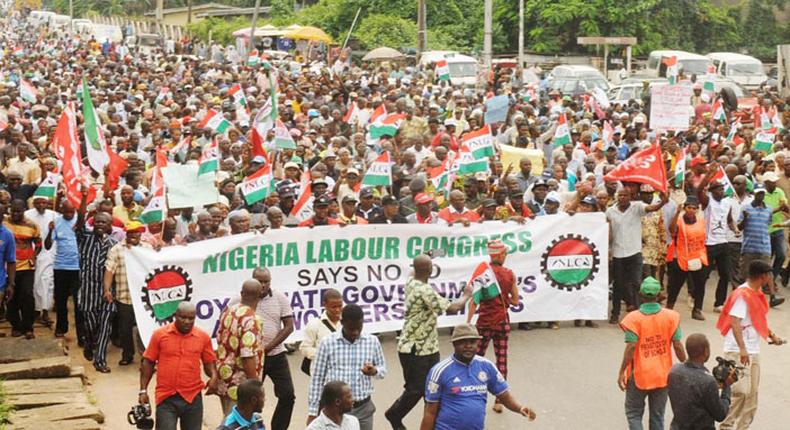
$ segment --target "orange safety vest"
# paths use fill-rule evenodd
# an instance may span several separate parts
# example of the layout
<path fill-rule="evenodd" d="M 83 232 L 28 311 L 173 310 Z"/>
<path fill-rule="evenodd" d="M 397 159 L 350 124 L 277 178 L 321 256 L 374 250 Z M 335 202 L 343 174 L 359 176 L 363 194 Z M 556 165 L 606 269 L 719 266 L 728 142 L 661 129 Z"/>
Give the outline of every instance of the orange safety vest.
<path fill-rule="evenodd" d="M 705 244 L 706 238 L 706 228 L 704 219 L 699 216 L 694 224 L 686 224 L 682 215 L 678 220 L 676 236 L 668 247 L 667 258 L 667 262 L 671 262 L 675 258 L 677 258 L 679 267 L 684 271 L 688 271 L 688 261 L 691 259 L 699 258 L 704 266 L 708 265 L 707 253 Z"/>
<path fill-rule="evenodd" d="M 626 370 L 627 375 L 633 372 L 634 382 L 639 389 L 648 390 L 663 388 L 667 386 L 669 373 L 672 366 L 672 338 L 679 326 L 679 314 L 672 310 L 662 308 L 658 313 L 647 315 L 638 310 L 630 312 L 620 324 L 622 329 L 633 332 L 638 336 L 633 361 Z"/>

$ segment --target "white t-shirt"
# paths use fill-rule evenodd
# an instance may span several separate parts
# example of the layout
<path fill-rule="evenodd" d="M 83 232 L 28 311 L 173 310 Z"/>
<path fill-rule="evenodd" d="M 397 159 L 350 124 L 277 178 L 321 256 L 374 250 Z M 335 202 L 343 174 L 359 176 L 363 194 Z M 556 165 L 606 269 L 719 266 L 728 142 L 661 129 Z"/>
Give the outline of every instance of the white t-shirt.
<path fill-rule="evenodd" d="M 748 354 L 758 354 L 760 347 L 760 337 L 756 330 L 753 326 L 750 317 L 747 303 L 742 297 L 735 300 L 730 311 L 730 316 L 741 318 L 742 335 Z M 725 336 L 724 341 L 724 352 L 739 352 L 740 350 L 736 341 L 732 330 L 729 330 Z M 749 288 L 745 284 L 738 288 Z"/>
<path fill-rule="evenodd" d="M 729 209 L 724 199 L 717 201 L 708 193 L 709 200 L 704 212 L 707 230 L 706 235 L 706 245 L 714 245 L 727 243 L 727 232 L 728 228 L 727 217 Z"/>
<path fill-rule="evenodd" d="M 740 201 L 737 196 L 734 195 L 723 199 L 732 217 L 733 223 L 737 224 L 738 220 L 740 219 L 743 212 L 743 207 L 751 203 L 754 197 L 747 195 L 744 197 L 743 201 Z M 737 235 L 727 226 L 727 242 L 742 243 L 743 238 L 741 234 Z"/>

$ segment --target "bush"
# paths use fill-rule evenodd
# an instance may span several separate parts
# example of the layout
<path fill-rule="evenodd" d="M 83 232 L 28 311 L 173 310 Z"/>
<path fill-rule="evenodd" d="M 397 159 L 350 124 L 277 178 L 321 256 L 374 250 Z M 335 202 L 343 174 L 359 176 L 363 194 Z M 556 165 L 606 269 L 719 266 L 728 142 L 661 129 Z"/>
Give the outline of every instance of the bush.
<path fill-rule="evenodd" d="M 209 33 L 211 33 L 211 39 L 223 45 L 232 44 L 235 39 L 232 33 L 239 29 L 250 26 L 250 20 L 242 16 L 230 21 L 215 17 L 210 17 L 189 25 L 187 30 L 190 30 L 194 37 L 207 42 L 209 38 Z M 258 27 L 265 23 L 259 20 Z"/>

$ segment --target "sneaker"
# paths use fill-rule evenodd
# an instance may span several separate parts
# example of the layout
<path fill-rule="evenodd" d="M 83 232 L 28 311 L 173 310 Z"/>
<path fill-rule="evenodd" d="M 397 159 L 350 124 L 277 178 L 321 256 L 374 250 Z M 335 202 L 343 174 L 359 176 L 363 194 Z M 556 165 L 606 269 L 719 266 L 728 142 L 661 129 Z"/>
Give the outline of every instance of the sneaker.
<path fill-rule="evenodd" d="M 706 320 L 702 312 L 698 309 L 694 309 L 692 312 L 692 319 L 702 321 Z"/>
<path fill-rule="evenodd" d="M 717 313 L 721 313 L 723 308 L 723 306 L 715 306 L 713 309 L 714 312 Z"/>
<path fill-rule="evenodd" d="M 403 422 L 396 422 L 392 419 L 389 416 L 389 411 L 385 412 L 385 418 L 390 424 L 393 429 L 394 430 L 406 430 L 406 427 L 401 423 Z"/>

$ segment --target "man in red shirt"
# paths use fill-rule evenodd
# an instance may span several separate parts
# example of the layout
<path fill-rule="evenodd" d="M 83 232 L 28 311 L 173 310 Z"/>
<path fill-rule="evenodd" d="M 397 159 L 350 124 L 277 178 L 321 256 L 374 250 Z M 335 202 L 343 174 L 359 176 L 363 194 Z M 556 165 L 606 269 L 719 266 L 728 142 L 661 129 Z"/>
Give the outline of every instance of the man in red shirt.
<path fill-rule="evenodd" d="M 438 224 L 450 225 L 456 222 L 460 222 L 467 226 L 472 222 L 478 221 L 480 217 L 478 213 L 465 207 L 466 196 L 461 190 L 452 190 L 449 195 L 449 204 L 450 205 L 438 212 Z"/>
<path fill-rule="evenodd" d="M 474 300 L 470 301 L 469 311 L 466 316 L 469 323 L 479 307 L 479 313 L 476 326 L 481 337 L 478 347 L 477 355 L 485 356 L 489 341 L 493 341 L 493 345 L 496 358 L 496 367 L 503 377 L 507 378 L 507 364 L 508 342 L 510 330 L 510 324 L 508 310 L 509 306 L 518 306 L 520 302 L 518 290 L 514 273 L 503 265 L 507 257 L 507 248 L 501 240 L 488 241 L 488 251 L 491 261 L 490 266 L 495 276 L 501 293 L 492 299 L 476 304 Z M 494 406 L 494 411 L 499 413 L 503 410 L 501 404 L 497 401 Z"/>
<path fill-rule="evenodd" d="M 158 329 L 153 333 L 143 357 L 141 368 L 139 399 L 140 404 L 149 404 L 147 389 L 156 368 L 157 371 L 156 398 L 156 430 L 176 430 L 176 424 L 180 419 L 182 429 L 202 429 L 203 406 L 201 392 L 204 386 L 200 372 L 200 363 L 209 379 L 206 394 L 216 394 L 219 380 L 216 365 L 216 358 L 209 335 L 204 331 L 194 326 L 196 311 L 195 304 L 183 301 L 178 306 L 175 315 L 175 322 Z"/>
<path fill-rule="evenodd" d="M 313 205 L 314 215 L 311 217 L 299 223 L 299 227 L 310 227 L 326 225 L 336 225 L 343 224 L 343 222 L 329 216 L 329 209 L 330 199 L 327 195 L 323 195 L 315 198 Z"/>

